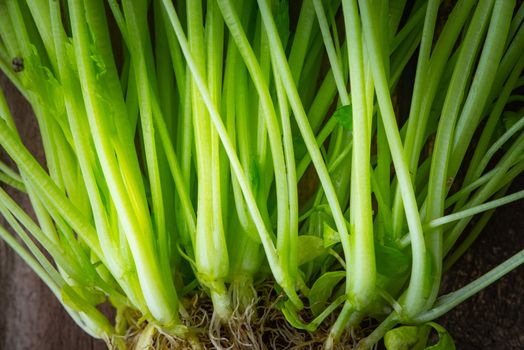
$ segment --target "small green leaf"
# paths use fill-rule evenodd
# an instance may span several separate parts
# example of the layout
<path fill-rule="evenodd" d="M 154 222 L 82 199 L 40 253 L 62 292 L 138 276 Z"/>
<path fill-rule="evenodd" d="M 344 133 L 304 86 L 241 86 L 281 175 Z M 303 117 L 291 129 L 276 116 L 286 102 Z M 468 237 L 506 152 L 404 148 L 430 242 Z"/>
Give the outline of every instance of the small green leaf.
<path fill-rule="evenodd" d="M 61 301 L 64 305 L 69 307 L 74 310 L 78 311 L 82 311 L 86 303 L 75 291 L 72 287 L 68 285 L 64 285 L 61 289 Z"/>
<path fill-rule="evenodd" d="M 350 131 L 352 131 L 352 108 L 350 105 L 346 105 L 340 107 L 334 112 L 332 117 L 341 125 L 346 129 Z"/>
<path fill-rule="evenodd" d="M 426 343 L 429 332 L 429 327 L 425 326 L 401 326 L 388 331 L 384 337 L 384 343 L 387 350 L 423 350 Z"/>
<path fill-rule="evenodd" d="M 88 24 L 88 31 L 90 38 L 89 48 L 90 52 L 90 58 L 92 61 L 93 67 L 95 72 L 95 76 L 97 80 L 101 79 L 107 72 L 107 68 L 103 57 L 98 45 L 96 37 L 95 32 Z"/>
<path fill-rule="evenodd" d="M 433 322 L 428 323 L 420 326 L 402 326 L 388 331 L 384 337 L 384 343 L 387 350 L 455 350 L 456 348 L 453 339 L 443 327 Z M 431 327 L 438 333 L 439 340 L 436 344 L 426 347 Z"/>
<path fill-rule="evenodd" d="M 90 287 L 76 286 L 72 286 L 71 288 L 80 296 L 85 299 L 85 301 L 91 305 L 95 306 L 103 303 L 106 299 L 104 293 L 95 289 Z"/>
<path fill-rule="evenodd" d="M 64 288 L 62 288 L 61 291 L 61 303 L 62 303 L 66 306 L 74 310 L 79 311 L 79 306 L 74 302 L 74 298 L 71 298 L 70 296 L 70 292 L 68 291 Z"/>
<path fill-rule="evenodd" d="M 313 328 L 302 320 L 298 314 L 293 304 L 289 300 L 279 305 L 282 312 L 284 316 L 291 326 L 297 329 L 307 330 L 310 331 L 314 331 L 314 328 Z"/>
<path fill-rule="evenodd" d="M 451 336 L 447 331 L 447 330 L 438 324 L 433 322 L 430 322 L 426 324 L 430 326 L 437 331 L 439 339 L 438 343 L 434 345 L 425 348 L 425 350 L 455 350 L 456 348 L 455 344 Z"/>
<path fill-rule="evenodd" d="M 298 237 L 298 264 L 299 266 L 316 258 L 321 255 L 326 253 L 326 249 L 324 247 L 323 240 L 322 238 L 310 235 L 302 235 Z"/>
<path fill-rule="evenodd" d="M 376 258 L 377 272 L 385 276 L 397 276 L 402 274 L 408 270 L 410 266 L 410 261 L 408 256 L 407 256 L 399 250 L 393 247 L 383 245 L 375 241 L 375 252 Z"/>
<path fill-rule="evenodd" d="M 309 292 L 308 297 L 312 313 L 316 316 L 320 314 L 327 306 L 329 304 L 328 299 L 333 295 L 333 290 L 338 283 L 345 277 L 346 273 L 345 271 L 332 271 L 324 274 L 319 277 L 315 282 Z"/>
<path fill-rule="evenodd" d="M 323 243 L 325 248 L 327 248 L 335 244 L 340 242 L 340 237 L 339 233 L 330 226 L 325 222 L 323 224 Z"/>

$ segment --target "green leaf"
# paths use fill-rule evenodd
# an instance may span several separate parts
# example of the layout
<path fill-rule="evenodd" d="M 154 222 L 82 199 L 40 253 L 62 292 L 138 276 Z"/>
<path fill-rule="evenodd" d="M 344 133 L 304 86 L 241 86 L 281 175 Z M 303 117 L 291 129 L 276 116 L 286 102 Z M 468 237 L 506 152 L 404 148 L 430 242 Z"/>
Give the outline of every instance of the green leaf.
<path fill-rule="evenodd" d="M 309 325 L 301 319 L 296 310 L 293 304 L 288 300 L 278 305 L 280 308 L 284 316 L 291 326 L 295 328 L 310 331 L 314 331 L 314 328 Z"/>
<path fill-rule="evenodd" d="M 89 46 L 90 54 L 90 58 L 92 61 L 95 72 L 95 76 L 97 80 L 101 79 L 107 72 L 107 68 L 104 59 L 100 50 L 97 43 L 95 32 L 90 26 L 88 26 L 89 34 L 91 41 Z"/>
<path fill-rule="evenodd" d="M 423 350 L 427 340 L 430 328 L 426 326 L 401 326 L 388 331 L 384 337 L 384 343 L 387 350 Z"/>
<path fill-rule="evenodd" d="M 302 235 L 298 237 L 298 264 L 299 266 L 316 258 L 321 255 L 326 253 L 326 249 L 324 247 L 324 243 L 322 238 L 310 235 Z"/>
<path fill-rule="evenodd" d="M 340 236 L 338 232 L 325 222 L 323 224 L 323 243 L 325 248 L 327 248 L 335 244 L 340 242 Z"/>
<path fill-rule="evenodd" d="M 444 327 L 443 327 L 438 324 L 433 322 L 430 322 L 426 324 L 430 326 L 437 331 L 439 339 L 438 343 L 434 345 L 428 347 L 424 350 L 455 350 L 456 348 L 455 344 L 451 336 Z"/>
<path fill-rule="evenodd" d="M 453 339 L 443 327 L 433 322 L 428 323 L 420 326 L 402 326 L 388 331 L 384 337 L 384 343 L 387 350 L 455 350 L 456 348 Z M 426 348 L 426 346 L 431 328 L 433 328 L 437 332 L 439 339 L 437 343 Z"/>
<path fill-rule="evenodd" d="M 73 286 L 71 287 L 76 293 L 76 294 L 80 296 L 85 299 L 85 301 L 91 305 L 95 306 L 103 303 L 106 299 L 106 298 L 103 292 L 97 290 L 91 287 L 77 286 Z"/>
<path fill-rule="evenodd" d="M 317 279 L 310 290 L 308 297 L 312 313 L 316 316 L 320 314 L 327 306 L 329 304 L 328 299 L 332 296 L 334 287 L 345 277 L 346 273 L 345 271 L 332 271 L 324 274 Z"/>
<path fill-rule="evenodd" d="M 86 303 L 84 299 L 83 301 L 81 298 L 75 291 L 72 287 L 68 285 L 64 285 L 61 289 L 61 301 L 64 305 L 69 307 L 74 310 L 78 311 L 82 311 L 85 307 Z"/>
<path fill-rule="evenodd" d="M 385 276 L 396 276 L 400 275 L 404 273 L 409 269 L 410 265 L 410 261 L 408 256 L 398 249 L 375 242 L 375 251 L 377 268 L 377 272 Z"/>
<path fill-rule="evenodd" d="M 352 131 L 352 108 L 350 105 L 346 105 L 340 107 L 334 112 L 332 117 L 341 125 L 346 129 L 350 131 Z"/>

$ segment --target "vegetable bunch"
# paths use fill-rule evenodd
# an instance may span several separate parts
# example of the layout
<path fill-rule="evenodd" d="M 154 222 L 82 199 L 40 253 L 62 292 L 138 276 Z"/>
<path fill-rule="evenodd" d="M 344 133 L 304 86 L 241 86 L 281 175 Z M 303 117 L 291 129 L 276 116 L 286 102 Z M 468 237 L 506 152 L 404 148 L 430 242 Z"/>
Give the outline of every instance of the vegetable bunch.
<path fill-rule="evenodd" d="M 0 93 L 0 144 L 16 167 L 0 162 L 0 212 L 11 229 L 0 226 L 0 236 L 21 256 L 55 294 L 78 325 L 113 348 L 174 347 L 237 346 L 263 347 L 263 318 L 285 316 L 287 331 L 313 333 L 328 348 L 348 346 L 338 341 L 367 318 L 378 320 L 378 326 L 358 342 L 358 349 L 369 349 L 383 338 L 388 349 L 424 349 L 431 327 L 437 331 L 441 341 L 431 349 L 451 349 L 454 343 L 444 329 L 431 321 L 524 262 L 524 250 L 458 291 L 438 297 L 442 275 L 477 238 L 496 207 L 524 197 L 524 190 L 506 196 L 510 184 L 524 169 L 524 107 L 522 102 L 524 35 L 524 5 L 513 0 L 449 1 L 327 0 L 190 1 L 152 0 L 0 0 L 0 69 L 32 105 L 41 135 L 46 164 L 43 168 L 22 142 L 5 98 Z M 27 193 L 37 219 L 27 214 L 11 197 L 12 191 Z M 204 326 L 195 322 L 195 312 L 211 302 L 210 319 Z M 117 311 L 112 321 L 96 307 L 109 302 Z M 402 78 L 413 86 L 409 95 L 397 88 Z"/>

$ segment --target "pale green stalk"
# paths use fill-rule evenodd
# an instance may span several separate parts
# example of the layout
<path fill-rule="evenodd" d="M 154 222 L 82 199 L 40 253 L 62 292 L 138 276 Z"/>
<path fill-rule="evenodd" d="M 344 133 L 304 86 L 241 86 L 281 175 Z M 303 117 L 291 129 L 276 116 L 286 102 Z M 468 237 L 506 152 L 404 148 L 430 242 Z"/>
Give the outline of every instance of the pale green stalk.
<path fill-rule="evenodd" d="M 195 257 L 197 273 L 202 281 L 210 290 L 216 314 L 223 319 L 228 319 L 231 312 L 229 305 L 229 299 L 223 282 L 229 271 L 229 265 L 227 249 L 221 217 L 220 169 L 217 163 L 218 157 L 217 141 L 204 105 L 198 84 L 193 77 L 191 84 L 193 122 L 195 136 L 196 154 L 198 183 L 197 216 L 195 243 Z M 188 37 L 191 44 L 191 53 L 195 58 L 199 71 L 208 72 L 207 87 L 214 105 L 218 102 L 217 88 L 209 78 L 215 79 L 214 75 L 208 70 L 216 64 L 213 60 L 217 59 L 214 52 L 207 57 L 210 62 L 206 62 L 206 39 L 205 34 L 213 36 L 218 33 L 204 33 L 202 5 L 198 2 L 190 2 L 187 7 L 188 27 Z M 207 18 L 212 21 L 216 21 L 215 13 L 211 13 Z M 206 29 L 219 23 L 210 23 L 206 22 Z M 218 11 L 211 6 L 207 11 Z M 220 29 L 211 28 L 212 32 Z"/>
<path fill-rule="evenodd" d="M 286 271 L 296 264 L 292 262 L 293 258 L 287 253 L 292 249 L 289 245 L 296 241 L 295 237 L 298 231 L 290 226 L 290 207 L 295 200 L 296 194 L 290 194 L 288 183 L 292 184 L 287 175 L 282 138 L 275 110 L 261 65 L 259 64 L 251 47 L 240 25 L 240 21 L 230 1 L 226 0 L 220 0 L 219 4 L 226 23 L 251 76 L 260 99 L 260 106 L 266 129 L 268 133 L 275 178 L 278 222 L 277 223 L 277 250 L 281 260 L 282 268 Z M 294 278 L 295 272 L 289 271 L 290 284 L 294 284 Z M 285 100 L 280 103 L 280 108 L 287 108 Z M 290 143 L 289 135 L 287 135 L 287 148 L 289 152 Z M 285 109 L 281 119 L 288 119 Z M 286 159 L 291 160 L 290 158 L 293 154 L 288 154 Z M 290 195 L 294 201 L 289 202 Z"/>
<path fill-rule="evenodd" d="M 100 82 L 96 80 L 95 68 L 92 64 L 92 54 L 89 45 L 88 29 L 85 14 L 90 12 L 79 3 L 70 3 L 70 10 L 77 65 L 86 107 L 90 128 L 99 159 L 131 250 L 146 303 L 154 318 L 167 327 L 174 325 L 178 322 L 176 300 L 173 295 L 173 285 L 163 285 L 162 280 L 162 274 L 154 248 L 152 227 L 146 203 L 143 185 L 138 177 L 139 173 L 137 162 L 128 147 L 134 143 L 130 142 L 130 134 L 122 119 L 126 117 L 118 114 L 125 110 L 122 97 L 118 95 L 118 90 L 114 91 L 109 90 L 114 96 L 113 104 L 121 104 L 115 111 L 114 121 L 117 125 L 117 130 L 108 129 L 108 123 L 103 117 L 109 108 L 97 93 Z M 108 58 L 107 48 L 101 47 L 102 55 Z M 125 146 L 121 141 L 128 142 Z"/>
<path fill-rule="evenodd" d="M 229 136 L 218 111 L 207 88 L 201 72 L 194 60 L 190 51 L 187 40 L 181 26 L 174 8 L 172 4 L 167 0 L 162 1 L 169 17 L 172 27 L 175 32 L 189 68 L 198 87 L 200 93 L 224 148 L 230 161 L 232 169 L 241 188 L 249 211 L 256 226 L 275 280 L 283 287 L 288 297 L 292 298 L 295 304 L 300 305 L 302 304 L 295 291 L 294 286 L 290 286 L 286 280 L 285 274 L 280 266 L 277 252 L 272 242 L 271 237 L 258 208 L 247 178 L 239 160 Z"/>
<path fill-rule="evenodd" d="M 383 54 L 379 44 L 378 36 L 371 10 L 371 6 L 365 1 L 359 2 L 362 19 L 363 35 L 369 56 L 374 64 L 371 65 L 377 98 L 386 134 L 391 151 L 393 161 L 397 175 L 398 183 L 401 190 L 406 215 L 411 236 L 412 252 L 412 269 L 410 283 L 404 299 L 401 303 L 403 308 L 402 318 L 409 318 L 417 313 L 424 305 L 425 286 L 424 285 L 427 260 L 425 243 L 414 191 L 403 147 L 400 138 L 399 131 L 396 121 L 383 65 Z"/>
<path fill-rule="evenodd" d="M 353 129 L 353 149 L 351 168 L 351 198 L 350 203 L 359 205 L 350 205 L 351 233 L 351 253 L 346 259 L 349 263 L 347 282 L 350 301 L 357 310 L 362 310 L 372 300 L 376 281 L 376 275 L 373 228 L 373 222 L 371 204 L 370 158 L 372 106 L 367 103 L 368 99 L 367 88 L 364 63 L 363 39 L 356 1 L 342 1 L 346 29 L 346 33 L 350 33 L 348 37 L 348 52 L 352 107 Z"/>

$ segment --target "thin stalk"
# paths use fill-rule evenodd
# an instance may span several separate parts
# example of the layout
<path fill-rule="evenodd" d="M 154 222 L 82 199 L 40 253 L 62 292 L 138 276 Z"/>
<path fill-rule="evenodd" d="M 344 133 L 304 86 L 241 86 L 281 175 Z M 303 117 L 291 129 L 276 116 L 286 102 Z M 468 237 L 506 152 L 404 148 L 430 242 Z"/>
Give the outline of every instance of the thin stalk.
<path fill-rule="evenodd" d="M 0 140 L 4 148 L 11 157 L 17 164 L 17 165 L 40 190 L 44 201 L 50 205 L 54 206 L 62 216 L 66 218 L 76 232 L 78 232 L 93 251 L 99 256 L 101 256 L 100 245 L 95 231 L 85 217 L 72 205 L 63 192 L 59 189 L 25 147 L 21 143 L 19 139 L 10 129 L 3 120 L 0 120 Z"/>
<path fill-rule="evenodd" d="M 453 152 L 450 158 L 450 164 L 456 164 L 450 171 L 450 176 L 455 176 L 457 169 L 457 165 L 461 163 L 470 142 L 483 114 L 483 110 L 488 100 L 490 90 L 496 78 L 496 74 L 504 52 L 504 45 L 509 32 L 509 28 L 511 21 L 507 20 L 512 16 L 516 1 L 510 1 L 496 2 L 493 9 L 493 13 L 485 41 L 483 51 L 478 63 L 477 69 L 470 88 L 470 92 L 465 102 L 459 119 L 456 126 L 456 131 L 454 135 L 453 148 Z"/>
<path fill-rule="evenodd" d="M 73 319 L 86 333 L 95 338 L 102 339 L 109 339 L 109 335 L 113 334 L 113 329 L 106 317 L 93 306 L 86 302 L 82 302 L 79 296 L 70 288 L 61 287 L 54 282 L 46 271 L 30 253 L 13 237 L 9 233 L 3 226 L 0 226 L 0 236 L 24 261 L 50 289 L 53 294 L 60 300 L 65 296 L 75 299 L 76 305 L 82 311 L 81 313 L 68 306 L 65 307 L 66 310 Z M 85 318 L 89 319 L 89 323 L 85 322 Z"/>
<path fill-rule="evenodd" d="M 349 257 L 350 248 L 349 245 L 349 237 L 346 223 L 325 163 L 323 159 L 310 126 L 305 112 L 291 74 L 289 66 L 286 61 L 285 55 L 271 12 L 269 4 L 266 0 L 261 0 L 258 2 L 263 21 L 268 35 L 271 46 L 274 51 L 274 56 L 276 60 L 275 64 L 281 75 L 284 86 L 298 126 L 317 172 L 324 190 L 340 235 L 346 256 Z"/>
<path fill-rule="evenodd" d="M 497 173 L 481 188 L 474 195 L 467 204 L 466 208 L 478 205 L 485 201 L 500 189 L 501 181 L 505 178 L 508 171 L 515 163 L 515 161 L 521 157 L 524 150 L 524 133 L 522 133 L 514 142 L 511 147 L 506 152 L 495 168 Z M 447 254 L 451 249 L 470 220 L 469 218 L 464 218 L 458 222 L 450 232 L 446 234 L 444 245 L 444 252 Z"/>
<path fill-rule="evenodd" d="M 79 3 L 71 2 L 70 6 L 71 22 L 78 70 L 85 102 L 90 128 L 100 162 L 114 201 L 132 253 L 142 289 L 149 309 L 155 319 L 168 327 L 178 323 L 176 299 L 173 295 L 174 288 L 172 284 L 162 284 L 163 273 L 157 261 L 157 255 L 154 248 L 152 227 L 147 206 L 142 182 L 139 178 L 138 161 L 129 148 L 133 143 L 130 139 L 129 129 L 123 121 L 124 115 L 115 115 L 116 130 L 108 128 L 108 122 L 103 118 L 108 107 L 100 98 L 100 83 L 96 78 L 95 68 L 92 64 L 92 52 L 89 44 L 88 23 L 85 16 L 96 8 L 95 4 L 91 4 L 91 8 L 87 9 Z M 114 108 L 119 111 L 125 111 L 122 96 L 118 96 L 118 90 L 107 90 L 109 95 L 115 97 L 112 104 L 120 104 L 120 108 Z M 111 54 L 107 52 L 110 48 L 101 45 L 100 49 L 104 57 L 108 58 Z M 121 142 L 110 142 L 115 138 Z M 111 78 L 108 72 L 106 79 Z M 90 30 L 96 30 L 90 26 Z M 115 154 L 119 156 L 117 161 Z"/>
<path fill-rule="evenodd" d="M 428 193 L 426 201 L 426 220 L 431 220 L 442 216 L 444 212 L 445 200 L 448 188 L 448 168 L 452 150 L 456 121 L 460 125 L 459 113 L 466 90 L 468 79 L 464 79 L 470 75 L 487 25 L 493 4 L 488 1 L 480 3 L 472 19 L 462 45 L 447 92 L 438 126 L 433 152 L 428 187 Z M 428 306 L 432 304 L 437 296 L 439 290 L 442 271 L 443 249 L 443 229 L 434 229 L 427 234 L 428 246 L 432 255 L 433 267 L 432 271 L 431 292 L 427 301 Z M 497 40 L 498 34 L 505 32 L 503 27 L 501 32 L 490 30 L 486 42 L 487 49 L 482 50 L 481 62 L 489 62 L 486 60 L 493 57 L 489 46 L 492 40 Z M 472 100 L 477 100 L 469 95 L 462 112 L 470 105 Z M 501 14 L 508 15 L 507 11 L 494 11 L 494 15 Z M 479 83 L 474 79 L 471 89 L 477 91 L 475 84 Z M 495 16 L 492 25 L 496 23 Z M 508 6 L 510 12 L 512 7 Z M 501 56 L 501 50 L 494 50 L 499 51 Z"/>
<path fill-rule="evenodd" d="M 178 39 L 180 46 L 185 57 L 189 68 L 198 87 L 210 116 L 212 122 L 219 136 L 223 146 L 229 159 L 236 178 L 242 190 L 249 211 L 256 226 L 275 280 L 284 288 L 286 293 L 293 301 L 297 305 L 301 305 L 302 303 L 296 294 L 294 287 L 287 284 L 285 274 L 280 266 L 277 252 L 272 242 L 270 232 L 266 226 L 257 205 L 247 177 L 242 167 L 226 129 L 223 123 L 218 110 L 214 104 L 205 83 L 202 73 L 196 64 L 190 51 L 188 43 L 175 10 L 171 2 L 167 0 L 162 0 L 173 29 Z"/>
<path fill-rule="evenodd" d="M 347 289 L 349 300 L 357 310 L 363 310 L 372 299 L 375 292 L 376 276 L 372 210 L 371 205 L 370 155 L 371 139 L 371 125 L 372 111 L 368 103 L 365 75 L 363 39 L 358 9 L 356 1 L 342 1 L 346 30 L 348 37 L 348 54 L 351 92 L 353 129 L 353 140 L 351 170 L 351 203 L 359 203 L 350 207 L 351 233 L 351 250 L 349 258 L 349 267 L 347 277 Z"/>
<path fill-rule="evenodd" d="M 496 208 L 524 198 L 524 190 L 522 190 L 512 194 L 490 201 L 450 214 L 432 220 L 423 225 L 424 231 L 429 231 L 453 222 L 471 217 L 482 212 L 489 211 Z M 406 247 L 409 243 L 409 236 L 407 233 L 399 242 L 401 247 Z"/>
<path fill-rule="evenodd" d="M 414 90 L 414 97 L 412 101 L 404 145 L 407 151 L 406 158 L 409 163 L 410 171 L 415 177 L 421 150 L 426 136 L 431 108 L 434 103 L 438 88 L 455 42 L 476 1 L 470 0 L 464 0 L 458 2 L 453 9 L 441 33 L 430 58 L 428 56 L 432 45 L 437 2 L 433 2 L 427 8 L 428 15 L 424 25 L 422 49 L 418 64 L 424 68 L 419 70 L 415 80 L 415 86 L 419 88 Z M 394 232 L 397 237 L 402 233 L 403 225 L 403 204 L 402 189 L 399 185 L 395 193 L 393 208 Z M 426 91 L 419 95 L 418 91 Z"/>
<path fill-rule="evenodd" d="M 69 122 L 70 129 L 72 134 L 83 181 L 87 190 L 87 194 L 93 215 L 96 229 L 102 250 L 104 254 L 103 259 L 135 306 L 141 310 L 145 310 L 145 302 L 140 292 L 133 288 L 133 284 L 128 281 L 133 280 L 137 286 L 137 277 L 129 272 L 130 261 L 120 254 L 118 239 L 109 227 L 109 221 L 99 191 L 99 186 L 96 181 L 93 164 L 95 163 L 90 141 L 85 132 L 88 128 L 85 111 L 81 95 L 74 91 L 80 91 L 80 84 L 73 76 L 71 66 L 75 62 L 69 62 L 66 55 L 65 40 L 65 33 L 60 25 L 61 21 L 60 9 L 56 1 L 51 7 L 52 28 L 54 39 L 56 56 L 59 69 L 59 75 L 64 88 L 64 100 Z"/>
<path fill-rule="evenodd" d="M 308 48 L 311 38 L 315 20 L 315 11 L 311 0 L 305 0 L 302 4 L 292 45 L 289 57 L 290 66 L 292 70 L 292 75 L 296 83 L 300 82 L 300 78 L 308 50 Z"/>
<path fill-rule="evenodd" d="M 412 321 L 415 323 L 420 324 L 428 322 L 437 318 L 448 312 L 455 307 L 493 283 L 505 275 L 514 270 L 524 263 L 524 250 L 520 251 L 482 276 L 456 291 L 445 295 L 439 298 L 431 309 L 415 317 Z"/>
<path fill-rule="evenodd" d="M 227 320 L 231 315 L 230 302 L 223 282 L 229 271 L 229 263 L 223 227 L 221 207 L 220 170 L 217 163 L 218 157 L 218 144 L 205 107 L 202 103 L 202 96 L 197 84 L 193 78 L 191 85 L 193 123 L 195 134 L 196 155 L 198 183 L 197 202 L 197 217 L 195 243 L 194 249 L 195 253 L 196 268 L 204 285 L 209 288 L 216 314 L 222 319 Z M 191 52 L 201 72 L 208 72 L 207 84 L 214 105 L 219 99 L 215 82 L 215 74 L 209 73 L 210 69 L 215 69 L 216 52 L 208 46 L 213 43 L 205 41 L 217 39 L 219 28 L 215 28 L 217 18 L 213 11 L 219 11 L 212 6 L 208 10 L 208 14 L 204 31 L 202 3 L 196 1 L 188 3 L 187 9 L 188 25 L 188 37 L 191 44 Z M 206 44 L 209 52 L 206 56 Z"/>
<path fill-rule="evenodd" d="M 495 207 L 485 212 L 477 221 L 474 226 L 469 232 L 465 238 L 461 242 L 459 246 L 453 249 L 452 253 L 448 255 L 444 261 L 443 268 L 445 272 L 460 258 L 475 241 L 479 236 L 482 231 L 495 211 Z M 511 183 L 507 183 L 502 189 L 497 192 L 494 197 L 498 199 L 504 195 L 510 187 Z"/>
<path fill-rule="evenodd" d="M 296 281 L 298 270 L 297 250 L 298 248 L 298 224 L 299 206 L 298 199 L 297 178 L 293 145 L 293 140 L 288 103 L 285 94 L 283 85 L 277 70 L 274 67 L 275 82 L 280 113 L 280 118 L 282 127 L 288 186 L 289 224 L 288 236 L 281 239 L 281 244 L 279 247 L 279 251 L 285 271 L 290 275 L 292 280 Z"/>
<path fill-rule="evenodd" d="M 508 102 L 511 93 L 517 86 L 517 80 L 524 68 L 524 60 L 521 60 L 516 64 L 511 72 L 507 81 L 499 92 L 499 95 L 490 112 L 477 143 L 473 155 L 470 159 L 468 169 L 464 177 L 463 186 L 471 183 L 473 179 L 477 178 L 484 170 L 490 157 L 487 156 L 489 149 L 495 149 L 494 144 L 490 146 L 493 134 L 494 133 L 502 115 L 504 108 Z M 461 207 L 464 203 L 464 199 L 463 201 L 458 202 L 457 207 Z M 451 169 L 452 171 L 456 169 Z"/>
<path fill-rule="evenodd" d="M 383 55 L 380 47 L 378 35 L 372 14 L 371 5 L 363 0 L 359 5 L 361 11 L 363 32 L 369 57 L 374 64 L 371 64 L 377 97 L 386 134 L 390 148 L 393 162 L 397 175 L 398 183 L 401 190 L 406 215 L 411 236 L 412 256 L 412 269 L 410 281 L 406 296 L 402 302 L 403 312 L 402 318 L 409 318 L 417 313 L 424 305 L 426 265 L 427 261 L 424 237 L 413 186 L 408 165 L 402 145 L 388 86 L 383 64 Z"/>
<path fill-rule="evenodd" d="M 286 252 L 290 250 L 290 245 L 293 240 L 289 238 L 297 233 L 290 233 L 289 218 L 290 220 L 290 208 L 288 204 L 289 192 L 285 158 L 283 149 L 281 132 L 277 120 L 275 110 L 261 65 L 258 63 L 254 53 L 241 27 L 239 18 L 235 11 L 232 3 L 227 0 L 220 0 L 219 4 L 226 23 L 241 55 L 249 71 L 260 99 L 260 105 L 265 123 L 265 128 L 268 134 L 274 171 L 277 199 L 277 210 L 278 214 L 277 223 L 277 252 Z M 287 260 L 285 255 L 280 254 L 280 259 Z M 291 267 L 283 261 L 283 266 Z M 285 105 L 281 102 L 280 106 L 281 108 Z M 285 115 L 280 116 L 285 119 Z M 294 281 L 288 282 L 294 284 Z"/>

